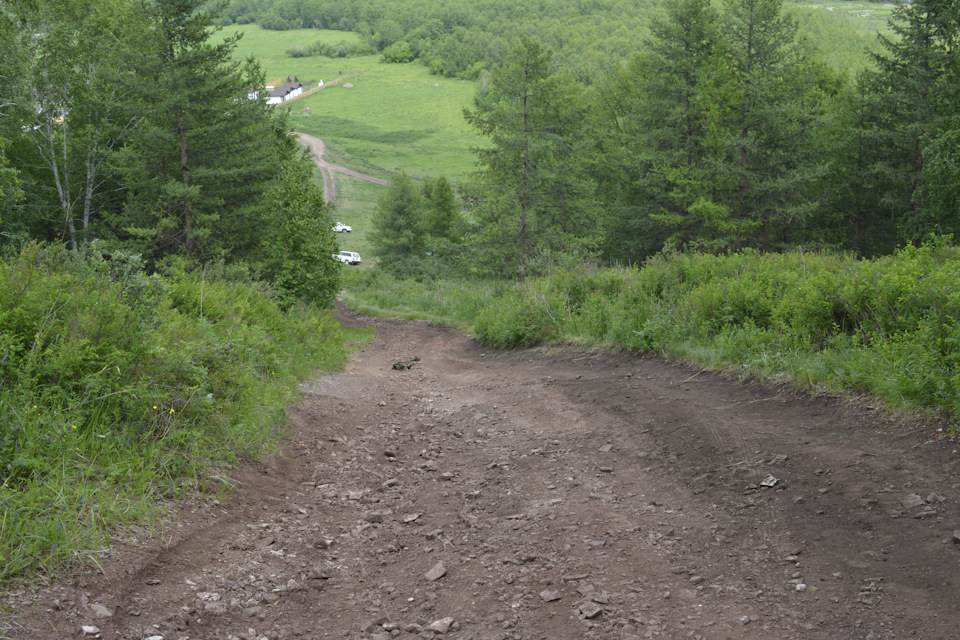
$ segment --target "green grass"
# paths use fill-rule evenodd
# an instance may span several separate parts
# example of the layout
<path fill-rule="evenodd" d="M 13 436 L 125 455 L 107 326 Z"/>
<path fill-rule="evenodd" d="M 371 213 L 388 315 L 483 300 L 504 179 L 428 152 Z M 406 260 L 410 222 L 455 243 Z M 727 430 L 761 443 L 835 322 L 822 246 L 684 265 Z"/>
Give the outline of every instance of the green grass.
<path fill-rule="evenodd" d="M 381 64 L 378 56 L 332 59 L 318 56 L 299 58 L 288 57 L 284 52 L 296 44 L 308 44 L 319 38 L 336 41 L 356 34 L 320 30 L 266 31 L 254 25 L 224 27 L 223 34 L 245 32 L 235 53 L 238 60 L 253 54 L 260 61 L 268 80 L 297 75 L 301 80 L 322 80 L 326 83 L 341 77 L 342 83 L 289 103 L 293 129 L 322 138 L 336 157 L 349 164 L 389 174 L 402 171 L 417 177 L 445 175 L 453 184 L 463 180 L 474 168 L 474 159 L 470 149 L 481 144 L 481 140 L 463 120 L 462 109 L 471 104 L 475 89 L 474 83 L 432 75 L 420 64 Z"/>
<path fill-rule="evenodd" d="M 319 40 L 326 42 L 337 43 L 344 40 L 352 42 L 360 41 L 356 33 L 316 29 L 308 29 L 289 31 L 278 31 L 264 30 L 255 24 L 225 26 L 220 33 L 222 37 L 240 33 L 244 34 L 236 47 L 235 59 L 242 60 L 252 56 L 259 60 L 268 81 L 298 75 L 303 80 L 320 79 L 327 81 L 334 79 L 345 64 L 350 64 L 350 59 L 334 59 L 319 57 L 294 58 L 286 55 L 286 51 L 298 45 L 309 45 Z"/>
<path fill-rule="evenodd" d="M 352 227 L 352 233 L 336 234 L 341 249 L 359 252 L 364 262 L 358 267 L 345 265 L 344 270 L 365 270 L 370 268 L 376 263 L 367 237 L 371 229 L 370 219 L 377 201 L 386 190 L 385 186 L 336 173 L 339 203 L 332 215 L 334 219 Z"/>
<path fill-rule="evenodd" d="M 286 407 L 296 399 L 298 383 L 320 369 L 339 369 L 346 358 L 341 330 L 331 312 L 300 305 L 282 310 L 263 286 L 243 282 L 244 272 L 213 265 L 201 274 L 180 274 L 166 278 L 145 275 L 137 258 L 114 252 L 108 261 L 95 252 L 82 253 L 33 245 L 18 257 L 0 262 L 0 366 L 0 512 L 0 581 L 39 572 L 50 575 L 108 559 L 110 541 L 119 527 L 135 522 L 159 522 L 168 500 L 187 491 L 223 489 L 214 468 L 271 451 L 286 430 Z"/>

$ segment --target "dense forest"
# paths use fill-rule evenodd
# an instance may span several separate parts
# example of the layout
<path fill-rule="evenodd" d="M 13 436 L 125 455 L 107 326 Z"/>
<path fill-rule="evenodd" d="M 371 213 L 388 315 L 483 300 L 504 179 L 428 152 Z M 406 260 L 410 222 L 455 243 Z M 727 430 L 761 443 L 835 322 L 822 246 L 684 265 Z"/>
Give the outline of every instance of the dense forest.
<path fill-rule="evenodd" d="M 509 29 L 493 16 L 513 15 L 497 3 L 478 3 L 459 26 L 438 26 L 432 45 L 403 34 L 425 7 L 394 2 L 388 18 L 361 2 L 363 25 L 385 62 L 393 59 L 392 47 L 410 45 L 411 56 L 441 74 L 453 72 L 433 63 L 446 42 L 467 43 L 469 29 L 483 29 L 487 19 L 514 34 L 508 47 L 475 50 L 467 76 L 478 78 L 476 101 L 464 117 L 490 144 L 476 151 L 480 169 L 461 189 L 463 209 L 455 250 L 440 251 L 451 268 L 503 276 L 543 273 L 553 265 L 581 261 L 638 264 L 666 247 L 722 252 L 751 248 L 772 252 L 796 248 L 842 250 L 865 256 L 888 254 L 901 245 L 957 232 L 957 57 L 958 3 L 922 2 L 895 4 L 888 26 L 843 65 L 828 62 L 824 38 L 813 35 L 781 0 L 677 0 L 638 8 L 621 18 L 622 4 L 544 3 L 540 23 L 518 14 Z M 415 245 L 380 246 L 392 269 L 408 273 Z M 563 23 L 593 24 L 593 20 L 624 36 L 600 35 L 592 45 L 576 44 L 582 31 Z M 620 43 L 586 68 L 581 64 L 597 42 Z M 257 14 L 267 23 L 289 3 L 277 3 Z M 409 207 L 403 208 L 407 227 L 417 228 Z M 380 37 L 392 23 L 398 40 Z M 308 9 L 327 5 L 302 3 L 301 23 Z M 434 264 L 422 266 L 421 273 L 436 273 Z M 380 207 L 390 210 L 392 195 Z"/>

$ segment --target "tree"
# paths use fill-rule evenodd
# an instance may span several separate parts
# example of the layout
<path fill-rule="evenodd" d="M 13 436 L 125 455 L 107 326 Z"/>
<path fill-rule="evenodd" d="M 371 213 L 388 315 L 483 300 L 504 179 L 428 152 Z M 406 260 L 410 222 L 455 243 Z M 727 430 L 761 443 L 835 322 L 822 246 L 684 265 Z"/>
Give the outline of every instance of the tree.
<path fill-rule="evenodd" d="M 369 238 L 381 265 L 389 270 L 411 258 L 422 256 L 427 249 L 423 234 L 422 219 L 424 204 L 419 190 L 411 178 L 404 173 L 399 173 L 391 178 L 388 190 L 379 200 L 373 212 L 371 222 L 372 229 Z"/>
<path fill-rule="evenodd" d="M 889 174 L 875 161 L 880 157 L 885 137 L 883 119 L 880 115 L 878 94 L 869 87 L 869 74 L 861 72 L 856 79 L 838 95 L 830 110 L 823 140 L 823 152 L 830 160 L 831 172 L 823 179 L 827 194 L 824 205 L 811 220 L 811 229 L 822 244 L 841 248 L 865 256 L 891 253 L 896 247 L 897 221 L 890 208 L 884 203 L 883 194 L 890 190 Z"/>
<path fill-rule="evenodd" d="M 421 216 L 421 227 L 425 235 L 429 238 L 434 251 L 447 244 L 458 244 L 461 240 L 461 229 L 462 221 L 459 210 L 459 206 L 454 195 L 453 190 L 449 182 L 443 175 L 435 180 L 428 178 L 424 181 L 421 192 L 425 201 Z"/>
<path fill-rule="evenodd" d="M 331 257 L 338 249 L 328 205 L 325 203 L 322 190 L 311 182 L 313 163 L 303 156 L 285 161 L 272 185 L 266 190 L 264 222 L 260 245 L 252 254 L 288 305 L 301 300 L 323 307 L 331 307 L 340 288 L 340 267 Z"/>
<path fill-rule="evenodd" d="M 36 9 L 35 4 L 32 0 L 16 0 L 12 2 L 0 0 L 0 56 L 5 61 L 0 67 L 0 226 L 0 238 L 9 237 L 9 232 L 5 230 L 14 208 L 23 198 L 22 184 L 17 169 L 11 165 L 7 153 L 10 141 L 17 137 L 22 129 L 23 124 L 18 112 L 18 95 L 24 95 L 26 87 L 24 80 L 27 60 L 22 42 L 24 31 L 20 27 L 30 13 Z"/>
<path fill-rule="evenodd" d="M 596 206 L 592 198 L 593 188 L 577 158 L 583 141 L 583 106 L 574 84 L 550 73 L 551 54 L 535 41 L 523 37 L 505 63 L 491 72 L 489 85 L 480 89 L 475 97 L 473 109 L 464 109 L 465 118 L 482 135 L 489 139 L 490 146 L 473 150 L 481 167 L 469 189 L 473 215 L 478 224 L 472 241 L 479 260 L 498 273 L 522 276 L 548 267 L 564 254 L 574 257 L 584 255 L 595 246 L 597 238 Z"/>
<path fill-rule="evenodd" d="M 405 41 L 401 40 L 387 47 L 382 51 L 381 60 L 388 63 L 405 63 L 412 62 L 416 57 L 409 44 Z"/>
<path fill-rule="evenodd" d="M 243 64 L 230 61 L 239 35 L 229 37 L 216 44 L 209 41 L 213 11 L 202 9 L 203 0 L 169 0 L 157 3 L 141 0 L 139 7 L 151 24 L 144 50 L 133 56 L 125 78 L 130 110 L 139 114 L 139 125 L 118 160 L 129 196 L 123 219 L 118 223 L 131 241 L 153 264 L 175 254 L 197 263 L 216 258 L 240 256 L 257 246 L 261 229 L 263 191 L 277 175 L 281 161 L 289 156 L 293 144 L 287 137 L 283 112 L 266 110 L 262 99 L 250 99 L 251 92 L 263 85 L 263 75 L 252 59 Z"/>
<path fill-rule="evenodd" d="M 874 158 L 878 170 L 886 174 L 890 187 L 884 192 L 884 204 L 898 221 L 900 238 L 918 242 L 931 232 L 942 232 L 958 228 L 960 222 L 955 208 L 956 188 L 952 182 L 952 163 L 957 156 L 956 134 L 958 123 L 955 115 L 958 102 L 958 45 L 960 41 L 960 3 L 955 0 L 917 0 L 909 4 L 897 0 L 889 22 L 893 36 L 879 35 L 881 51 L 874 56 L 877 70 L 865 79 L 878 104 L 877 115 L 881 122 L 883 144 Z M 929 174 L 933 181 L 928 188 L 924 181 Z"/>
<path fill-rule="evenodd" d="M 29 22 L 33 36 L 26 41 L 32 66 L 28 74 L 34 105 L 22 105 L 26 121 L 24 131 L 33 155 L 23 159 L 23 169 L 33 175 L 36 188 L 29 198 L 46 222 L 47 239 L 65 238 L 74 250 L 91 235 L 97 214 L 106 197 L 105 192 L 116 188 L 115 177 L 108 167 L 110 155 L 133 127 L 137 115 L 120 111 L 121 89 L 116 72 L 124 51 L 130 50 L 140 29 L 127 3 L 110 0 L 60 0 L 43 3 Z"/>
<path fill-rule="evenodd" d="M 675 196 L 694 221 L 710 226 L 716 240 L 731 248 L 750 246 L 772 249 L 789 245 L 796 230 L 802 229 L 815 209 L 819 198 L 812 192 L 825 168 L 818 160 L 814 136 L 821 124 L 823 94 L 839 89 L 836 78 L 811 56 L 803 41 L 797 38 L 796 22 L 782 13 L 782 0 L 725 0 L 721 17 L 721 31 L 725 34 L 703 76 L 705 80 L 698 98 L 703 106 L 706 126 L 704 171 L 676 177 L 680 186 Z M 665 215 L 663 222 L 674 225 L 674 220 Z"/>
<path fill-rule="evenodd" d="M 660 249 L 670 233 L 679 244 L 716 237 L 720 234 L 677 196 L 703 171 L 706 152 L 706 111 L 701 99 L 706 73 L 717 45 L 717 14 L 708 0 L 678 0 L 666 6 L 666 15 L 653 20 L 644 49 L 597 86 L 593 122 L 593 136 L 597 143 L 598 152 L 594 159 L 594 169 L 608 212 L 604 252 L 608 258 L 637 263 Z"/>

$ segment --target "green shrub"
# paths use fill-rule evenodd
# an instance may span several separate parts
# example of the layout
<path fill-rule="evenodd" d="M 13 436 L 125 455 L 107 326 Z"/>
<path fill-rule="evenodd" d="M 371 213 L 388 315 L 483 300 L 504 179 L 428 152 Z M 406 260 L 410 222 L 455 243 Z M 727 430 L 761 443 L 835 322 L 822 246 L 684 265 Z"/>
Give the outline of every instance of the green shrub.
<path fill-rule="evenodd" d="M 195 484 L 205 467 L 257 455 L 283 432 L 286 407 L 294 396 L 298 381 L 320 366 L 333 369 L 345 360 L 342 336 L 331 312 L 300 304 L 284 310 L 260 286 L 220 279 L 223 269 L 180 274 L 166 278 L 144 276 L 136 257 L 117 254 L 107 257 L 93 251 L 82 254 L 33 245 L 0 267 L 0 580 L 30 569 L 56 570 L 95 558 L 108 540 L 107 528 L 155 512 L 158 499 Z"/>

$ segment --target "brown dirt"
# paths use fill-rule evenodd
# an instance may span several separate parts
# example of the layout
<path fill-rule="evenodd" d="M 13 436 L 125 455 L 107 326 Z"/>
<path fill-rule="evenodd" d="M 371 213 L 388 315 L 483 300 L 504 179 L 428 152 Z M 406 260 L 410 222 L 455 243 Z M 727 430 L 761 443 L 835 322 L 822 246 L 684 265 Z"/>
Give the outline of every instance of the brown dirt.
<path fill-rule="evenodd" d="M 352 169 L 330 163 L 324 159 L 325 145 L 321 139 L 304 133 L 294 132 L 300 143 L 309 149 L 314 160 L 321 172 L 325 201 L 329 202 L 337 200 L 336 182 L 334 172 L 339 172 L 352 177 L 382 185 L 388 184 L 388 180 L 369 175 Z"/>
<path fill-rule="evenodd" d="M 10 600 L 22 613 L 8 623 L 10 638 L 77 638 L 83 625 L 96 626 L 102 638 L 229 639 L 347 638 L 558 639 L 706 638 L 711 639 L 957 638 L 960 621 L 958 602 L 958 457 L 949 446 L 924 442 L 929 433 L 888 419 L 866 404 L 729 379 L 646 356 L 569 348 L 506 352 L 482 348 L 469 338 L 426 323 L 372 319 L 342 311 L 346 324 L 376 326 L 376 340 L 354 356 L 344 372 L 305 385 L 283 457 L 239 470 L 234 481 L 240 490 L 226 500 L 186 507 L 163 538 L 117 548 L 103 573 L 92 572 Z M 391 364 L 419 356 L 411 370 L 395 370 Z M 442 562 L 445 575 L 428 574 Z"/>

